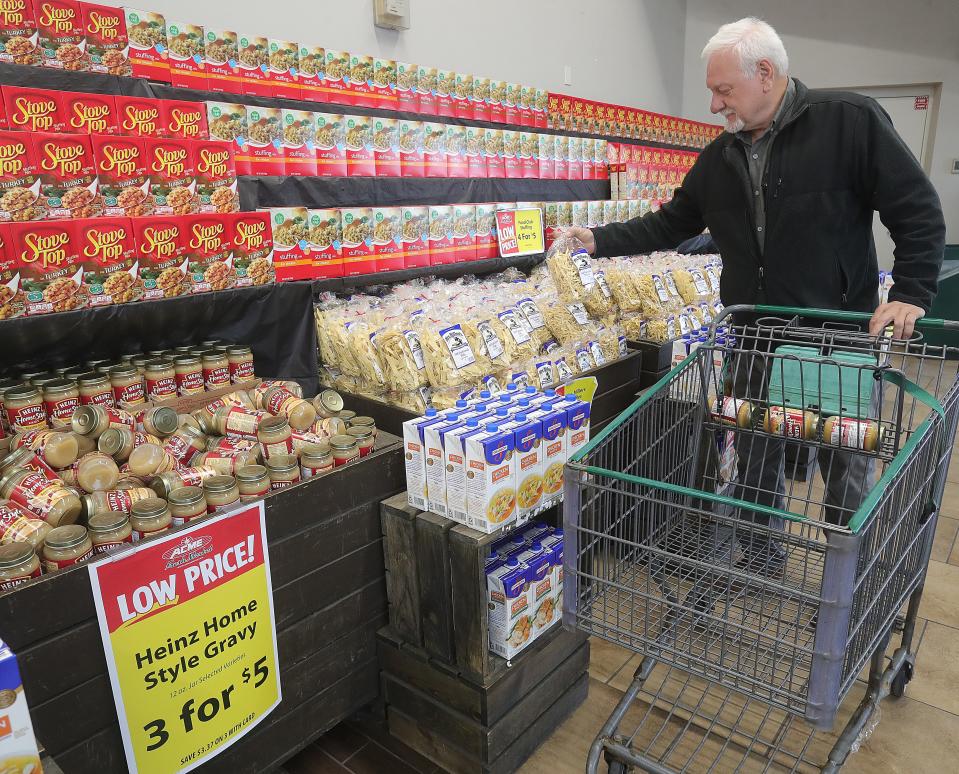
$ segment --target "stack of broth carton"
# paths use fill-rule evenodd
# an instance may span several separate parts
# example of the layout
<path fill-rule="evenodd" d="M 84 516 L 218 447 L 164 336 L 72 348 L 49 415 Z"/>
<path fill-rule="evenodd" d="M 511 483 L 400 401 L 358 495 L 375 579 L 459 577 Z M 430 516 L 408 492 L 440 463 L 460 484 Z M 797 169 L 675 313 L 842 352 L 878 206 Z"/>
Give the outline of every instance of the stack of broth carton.
<path fill-rule="evenodd" d="M 589 440 L 590 405 L 571 395 L 564 396 L 550 389 L 541 392 L 530 386 L 522 389 L 511 383 L 507 389 L 495 394 L 484 390 L 471 400 L 459 400 L 454 408 L 440 413 L 430 408 L 424 416 L 403 423 L 408 501 L 411 506 L 439 514 L 487 534 L 525 524 L 530 518 L 562 500 L 564 464 Z"/>

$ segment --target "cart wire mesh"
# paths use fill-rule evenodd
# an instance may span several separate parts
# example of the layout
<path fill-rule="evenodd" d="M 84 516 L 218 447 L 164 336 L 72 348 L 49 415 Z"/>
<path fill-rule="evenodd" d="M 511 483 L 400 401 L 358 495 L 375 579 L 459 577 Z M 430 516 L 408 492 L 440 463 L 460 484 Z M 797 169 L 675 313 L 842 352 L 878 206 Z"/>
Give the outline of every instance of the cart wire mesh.
<path fill-rule="evenodd" d="M 832 728 L 842 700 L 877 648 L 885 642 L 897 614 L 921 583 L 928 560 L 956 424 L 956 352 L 943 347 L 871 337 L 856 330 L 834 330 L 792 318 L 733 326 L 727 339 L 702 346 L 593 441 L 567 471 L 565 613 L 570 624 L 765 705 L 772 711 L 802 716 L 815 728 Z M 838 390 L 832 417 L 861 422 L 865 406 L 878 442 L 868 449 L 842 448 L 848 473 L 839 484 L 832 477 L 838 447 L 823 427 L 826 383 Z M 823 476 L 779 476 L 779 489 L 743 479 L 742 472 L 758 459 L 758 478 L 767 481 L 787 442 L 816 450 Z M 817 413 L 814 433 L 785 424 L 771 433 L 767 410 L 785 402 L 790 374 L 799 378 L 798 409 Z M 752 403 L 750 411 L 730 418 L 709 401 L 732 391 Z M 738 451 L 738 471 L 723 478 L 720 445 Z"/>

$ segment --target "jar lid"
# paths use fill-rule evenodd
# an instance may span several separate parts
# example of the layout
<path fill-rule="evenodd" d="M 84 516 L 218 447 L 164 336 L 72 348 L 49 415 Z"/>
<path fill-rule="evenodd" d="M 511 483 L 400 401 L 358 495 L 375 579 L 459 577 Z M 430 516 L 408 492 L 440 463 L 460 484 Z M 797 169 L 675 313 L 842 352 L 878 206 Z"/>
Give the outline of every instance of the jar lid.
<path fill-rule="evenodd" d="M 109 371 L 111 378 L 135 377 L 138 373 L 135 364 L 129 366 L 125 365 L 113 366 Z"/>
<path fill-rule="evenodd" d="M 21 375 L 21 381 L 30 381 L 34 378 L 41 377 L 48 375 L 48 371 L 38 371 L 34 372 L 23 372 Z"/>
<path fill-rule="evenodd" d="M 157 432 L 164 435 L 169 435 L 175 432 L 179 425 L 179 419 L 175 410 L 168 406 L 157 406 L 150 409 L 147 413 L 150 417 L 149 421 Z"/>
<path fill-rule="evenodd" d="M 329 439 L 331 449 L 335 451 L 349 451 L 357 447 L 357 439 L 350 435 L 335 435 Z"/>
<path fill-rule="evenodd" d="M 123 429 L 119 428 L 108 428 L 99 438 L 97 442 L 97 447 L 100 452 L 112 456 L 116 455 L 124 446 L 127 440 L 124 436 Z"/>
<path fill-rule="evenodd" d="M 12 377 L 5 377 L 0 379 L 0 393 L 5 389 L 20 383 L 23 380 L 19 380 Z"/>
<path fill-rule="evenodd" d="M 154 518 L 162 516 L 168 509 L 168 505 L 166 500 L 156 497 L 151 497 L 133 503 L 131 510 L 131 517 L 144 518 Z"/>
<path fill-rule="evenodd" d="M 157 350 L 149 350 L 146 354 L 153 358 L 160 358 L 171 351 L 167 349 L 159 349 Z"/>
<path fill-rule="evenodd" d="M 244 345 L 232 345 L 227 347 L 227 354 L 232 355 L 243 356 L 248 355 L 252 356 L 252 351 L 250 346 Z"/>
<path fill-rule="evenodd" d="M 0 471 L 17 468 L 23 463 L 35 455 L 32 449 L 28 446 L 23 446 L 9 453 L 0 460 Z"/>
<path fill-rule="evenodd" d="M 25 475 L 30 471 L 19 468 L 12 468 L 0 476 L 0 493 L 2 493 L 7 486 L 12 483 L 17 476 L 22 474 Z"/>
<path fill-rule="evenodd" d="M 350 422 L 356 415 L 356 411 L 347 410 L 343 410 L 338 413 L 338 417 L 342 419 L 346 422 Z"/>
<path fill-rule="evenodd" d="M 344 404 L 342 396 L 334 390 L 324 390 L 317 396 L 322 407 L 329 413 L 336 413 L 342 411 Z"/>
<path fill-rule="evenodd" d="M 51 548 L 58 549 L 70 549 L 81 545 L 88 537 L 86 528 L 80 525 L 73 524 L 54 528 L 47 535 L 44 541 L 45 545 Z"/>
<path fill-rule="evenodd" d="M 173 353 L 187 354 L 191 351 L 192 347 L 188 345 L 184 346 L 173 347 Z"/>
<path fill-rule="evenodd" d="M 88 519 L 88 532 L 95 533 L 109 532 L 123 527 L 129 521 L 127 513 L 117 511 L 110 511 L 93 516 Z"/>
<path fill-rule="evenodd" d="M 364 416 L 355 416 L 349 420 L 349 427 L 357 427 L 361 426 L 366 427 L 375 427 L 375 421 L 372 417 Z"/>
<path fill-rule="evenodd" d="M 99 423 L 99 418 L 100 412 L 96 409 L 104 410 L 100 407 L 91 405 L 82 405 L 75 408 L 71 420 L 71 427 L 73 431 L 81 435 L 88 435 L 93 432 Z"/>
<path fill-rule="evenodd" d="M 227 475 L 219 475 L 208 478 L 203 481 L 203 490 L 213 493 L 226 492 L 236 486 L 236 480 L 233 476 Z"/>
<path fill-rule="evenodd" d="M 331 450 L 328 445 L 312 444 L 307 444 L 300 449 L 301 461 L 307 458 L 321 461 L 331 457 Z"/>
<path fill-rule="evenodd" d="M 95 372 L 85 372 L 75 376 L 78 384 L 82 387 L 101 386 L 109 383 L 109 379 L 107 375 Z"/>
<path fill-rule="evenodd" d="M 268 470 L 273 473 L 285 473 L 299 468 L 298 461 L 293 455 L 275 455 L 265 460 L 265 465 Z"/>
<path fill-rule="evenodd" d="M 167 359 L 161 359 L 148 360 L 144 365 L 145 369 L 147 372 L 151 371 L 162 370 L 166 371 L 171 369 L 173 365 L 171 361 Z"/>
<path fill-rule="evenodd" d="M 168 495 L 167 500 L 171 505 L 184 506 L 192 506 L 206 499 L 202 488 L 194 486 L 184 486 L 172 490 Z"/>
<path fill-rule="evenodd" d="M 113 362 L 109 359 L 92 359 L 86 361 L 86 365 L 90 368 L 94 368 L 99 365 L 107 364 Z"/>
<path fill-rule="evenodd" d="M 60 376 L 56 374 L 46 374 L 41 376 L 35 377 L 30 380 L 31 384 L 40 389 L 44 388 L 50 384 L 61 380 Z"/>
<path fill-rule="evenodd" d="M 104 363 L 106 364 L 99 365 L 94 368 L 95 372 L 107 375 L 109 376 L 111 370 L 118 365 L 129 365 L 127 364 L 120 364 Z"/>
<path fill-rule="evenodd" d="M 28 383 L 15 386 L 8 388 L 4 394 L 4 401 L 21 400 L 35 398 L 40 399 L 40 391 L 33 385 Z"/>
<path fill-rule="evenodd" d="M 216 339 L 212 339 L 214 340 L 209 340 L 201 341 L 200 345 L 207 348 L 211 347 L 215 347 L 222 344 L 222 340 Z"/>
<path fill-rule="evenodd" d="M 258 430 L 268 432 L 279 432 L 289 428 L 289 423 L 285 416 L 272 416 L 262 419 L 259 423 Z"/>
<path fill-rule="evenodd" d="M 15 542 L 6 545 L 0 546 L 0 570 L 12 568 L 27 562 L 31 559 L 35 552 L 33 546 L 27 542 Z"/>
<path fill-rule="evenodd" d="M 130 361 L 131 366 L 137 369 L 143 368 L 147 362 L 148 362 L 154 358 L 147 355 L 140 355 L 133 357 Z"/>
<path fill-rule="evenodd" d="M 211 362 L 215 362 L 220 360 L 226 357 L 225 353 L 220 352 L 216 351 L 206 351 L 202 356 L 202 362 L 205 364 Z"/>
<path fill-rule="evenodd" d="M 261 465 L 249 465 L 238 468 L 235 472 L 235 478 L 239 481 L 251 483 L 260 481 L 268 477 L 268 473 L 267 468 Z"/>
<path fill-rule="evenodd" d="M 373 437 L 373 432 L 372 428 L 365 426 L 355 426 L 348 428 L 347 433 L 350 436 L 359 440 L 364 440 Z"/>
<path fill-rule="evenodd" d="M 191 354 L 181 354 L 173 359 L 174 366 L 199 366 L 200 362 L 199 358 Z"/>

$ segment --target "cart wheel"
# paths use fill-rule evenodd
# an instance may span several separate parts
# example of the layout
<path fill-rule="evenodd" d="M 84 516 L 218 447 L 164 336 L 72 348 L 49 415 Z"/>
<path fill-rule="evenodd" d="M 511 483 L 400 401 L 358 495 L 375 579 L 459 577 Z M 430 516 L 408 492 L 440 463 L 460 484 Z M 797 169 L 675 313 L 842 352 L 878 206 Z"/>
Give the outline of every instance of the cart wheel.
<path fill-rule="evenodd" d="M 896 698 L 901 698 L 905 692 L 906 686 L 913 676 L 913 665 L 908 662 L 904 662 L 895 676 L 892 681 L 890 689 L 891 695 Z"/>

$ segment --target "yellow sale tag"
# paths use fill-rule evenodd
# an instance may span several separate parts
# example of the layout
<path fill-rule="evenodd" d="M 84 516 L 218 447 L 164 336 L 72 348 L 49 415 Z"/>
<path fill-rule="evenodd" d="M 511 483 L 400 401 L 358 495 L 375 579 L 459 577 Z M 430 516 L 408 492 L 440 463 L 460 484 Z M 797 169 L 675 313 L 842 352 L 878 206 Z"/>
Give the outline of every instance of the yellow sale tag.
<path fill-rule="evenodd" d="M 188 771 L 216 755 L 252 729 L 279 704 L 281 696 L 263 503 L 259 502 L 89 565 L 91 580 L 129 771 L 162 774 Z"/>
<path fill-rule="evenodd" d="M 565 395 L 573 394 L 581 401 L 591 404 L 598 387 L 598 379 L 594 376 L 580 378 L 572 381 L 565 386 Z"/>
<path fill-rule="evenodd" d="M 542 209 L 536 208 L 528 209 L 502 210 L 496 212 L 497 230 L 497 235 L 501 257 L 510 257 L 544 253 L 545 245 Z"/>

